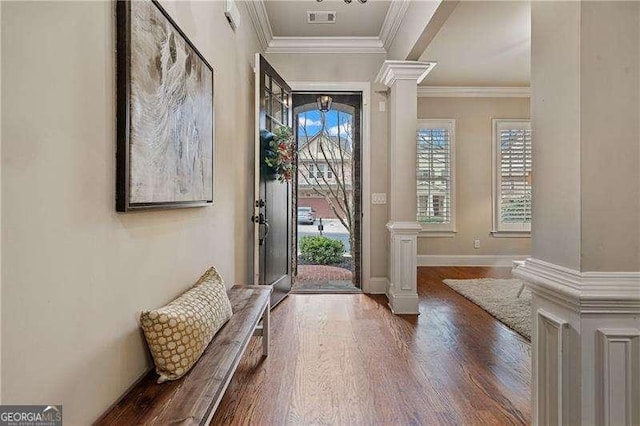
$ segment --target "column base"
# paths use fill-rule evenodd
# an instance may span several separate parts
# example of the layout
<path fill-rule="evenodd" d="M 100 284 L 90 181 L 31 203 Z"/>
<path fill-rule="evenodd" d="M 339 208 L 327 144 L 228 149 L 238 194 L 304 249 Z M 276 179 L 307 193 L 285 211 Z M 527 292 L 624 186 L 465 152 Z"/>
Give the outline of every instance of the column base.
<path fill-rule="evenodd" d="M 391 310 L 393 314 L 400 315 L 406 314 L 409 315 L 419 315 L 419 299 L 417 294 L 405 295 L 395 295 L 390 291 L 387 296 L 388 298 L 388 305 Z"/>
<path fill-rule="evenodd" d="M 417 281 L 417 236 L 422 228 L 420 224 L 413 222 L 401 222 L 390 222 L 386 225 L 390 233 L 390 274 L 389 287 L 387 291 L 387 295 L 389 302 L 389 306 L 394 314 L 411 314 L 415 315 L 419 314 L 418 304 Z"/>

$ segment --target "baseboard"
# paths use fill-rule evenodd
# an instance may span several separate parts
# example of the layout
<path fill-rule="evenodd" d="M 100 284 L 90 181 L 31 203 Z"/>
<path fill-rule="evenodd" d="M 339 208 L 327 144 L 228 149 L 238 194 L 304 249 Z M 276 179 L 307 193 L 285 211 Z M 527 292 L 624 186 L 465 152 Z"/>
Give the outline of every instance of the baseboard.
<path fill-rule="evenodd" d="M 388 286 L 388 279 L 385 277 L 370 277 L 369 285 L 367 293 L 372 294 L 386 294 Z"/>
<path fill-rule="evenodd" d="M 530 256 L 524 255 L 521 256 L 517 255 L 417 255 L 417 262 L 418 266 L 481 266 L 504 267 L 512 267 L 513 261 L 524 260 Z"/>

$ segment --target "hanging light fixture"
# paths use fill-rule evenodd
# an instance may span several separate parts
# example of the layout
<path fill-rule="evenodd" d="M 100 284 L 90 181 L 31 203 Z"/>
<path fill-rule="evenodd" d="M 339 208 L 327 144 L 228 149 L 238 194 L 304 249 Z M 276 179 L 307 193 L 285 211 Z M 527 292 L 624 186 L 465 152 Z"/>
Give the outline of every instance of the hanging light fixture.
<path fill-rule="evenodd" d="M 317 98 L 317 105 L 318 109 L 322 112 L 327 112 L 331 109 L 332 99 L 330 96 L 326 95 L 322 95 Z"/>

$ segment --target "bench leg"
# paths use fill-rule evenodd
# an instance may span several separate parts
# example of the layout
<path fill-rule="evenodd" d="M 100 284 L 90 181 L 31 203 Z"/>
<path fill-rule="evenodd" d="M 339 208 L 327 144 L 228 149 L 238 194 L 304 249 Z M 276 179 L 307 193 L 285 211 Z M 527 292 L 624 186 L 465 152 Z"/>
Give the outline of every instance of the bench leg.
<path fill-rule="evenodd" d="M 268 302 L 263 313 L 262 346 L 263 344 L 263 356 L 267 357 L 269 352 L 270 336 L 270 303 Z"/>

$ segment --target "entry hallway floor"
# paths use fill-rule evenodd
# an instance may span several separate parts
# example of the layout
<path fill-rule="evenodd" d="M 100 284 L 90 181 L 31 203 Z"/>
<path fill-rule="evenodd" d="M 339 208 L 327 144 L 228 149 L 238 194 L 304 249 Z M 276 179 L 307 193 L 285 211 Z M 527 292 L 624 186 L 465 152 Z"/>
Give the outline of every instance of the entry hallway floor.
<path fill-rule="evenodd" d="M 213 419 L 212 424 L 278 425 L 283 424 L 332 424 L 339 425 L 362 424 L 397 425 L 420 424 L 530 424 L 530 346 L 524 339 L 477 306 L 442 283 L 445 278 L 464 279 L 487 277 L 506 278 L 510 276 L 510 269 L 431 267 L 418 269 L 420 316 L 394 316 L 388 309 L 385 296 L 321 294 L 317 295 L 292 294 L 272 311 L 272 329 L 271 351 L 268 358 L 261 358 L 260 338 L 255 338 L 247 350 Z"/>

